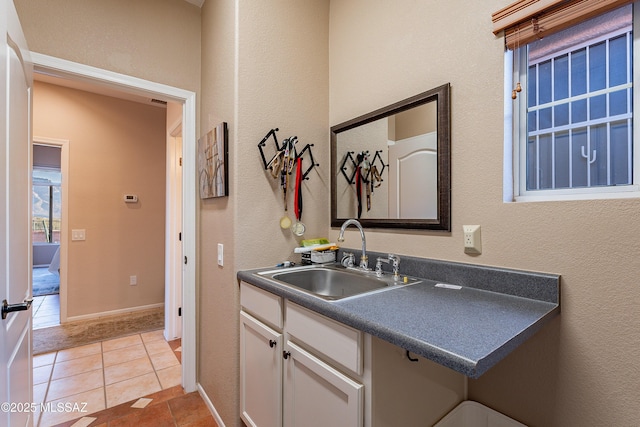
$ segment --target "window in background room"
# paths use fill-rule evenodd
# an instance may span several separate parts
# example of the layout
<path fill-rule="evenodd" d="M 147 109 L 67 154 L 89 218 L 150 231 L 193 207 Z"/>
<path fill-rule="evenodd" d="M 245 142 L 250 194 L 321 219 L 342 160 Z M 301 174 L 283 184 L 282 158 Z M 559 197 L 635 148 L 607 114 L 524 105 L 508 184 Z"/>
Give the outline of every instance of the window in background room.
<path fill-rule="evenodd" d="M 32 234 L 33 242 L 60 243 L 61 206 L 61 173 L 60 169 L 34 167 L 33 172 L 32 206 Z"/>
<path fill-rule="evenodd" d="M 513 88 L 519 81 L 522 91 L 513 93 L 513 173 L 515 200 L 539 200 L 602 197 L 621 197 L 638 196 L 637 168 L 637 152 L 634 148 L 633 104 L 634 100 L 634 74 L 633 5 L 629 4 L 539 39 L 527 42 L 522 45 L 518 44 L 518 29 L 513 36 Z"/>

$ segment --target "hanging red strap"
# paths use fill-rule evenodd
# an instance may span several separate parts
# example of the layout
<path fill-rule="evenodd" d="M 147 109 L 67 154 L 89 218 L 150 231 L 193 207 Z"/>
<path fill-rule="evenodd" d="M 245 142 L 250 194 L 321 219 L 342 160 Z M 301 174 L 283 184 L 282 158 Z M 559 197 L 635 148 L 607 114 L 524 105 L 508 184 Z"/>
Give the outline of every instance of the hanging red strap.
<path fill-rule="evenodd" d="M 356 170 L 356 182 L 357 204 L 357 218 L 359 219 L 361 218 L 362 210 L 362 185 L 361 166 L 358 166 Z"/>
<path fill-rule="evenodd" d="M 302 190 L 301 186 L 302 182 L 302 158 L 298 158 L 296 168 L 296 177 L 295 194 L 294 209 L 295 215 L 298 221 L 302 220 L 301 219 L 302 213 Z"/>

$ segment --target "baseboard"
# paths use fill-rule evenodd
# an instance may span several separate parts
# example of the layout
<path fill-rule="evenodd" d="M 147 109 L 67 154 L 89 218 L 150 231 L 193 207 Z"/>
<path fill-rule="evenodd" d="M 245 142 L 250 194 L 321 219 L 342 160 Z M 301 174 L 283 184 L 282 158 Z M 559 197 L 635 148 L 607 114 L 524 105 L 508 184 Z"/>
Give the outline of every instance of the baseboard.
<path fill-rule="evenodd" d="M 108 311 L 83 315 L 68 317 L 64 323 L 79 321 L 91 320 L 106 317 L 128 314 L 141 311 L 155 309 L 160 308 L 164 308 L 164 303 L 157 303 L 143 306 L 133 307 L 122 309 Z"/>
<path fill-rule="evenodd" d="M 215 420 L 219 427 L 226 427 L 219 414 L 203 388 L 200 383 L 197 383 L 197 389 L 200 395 L 212 414 Z"/>

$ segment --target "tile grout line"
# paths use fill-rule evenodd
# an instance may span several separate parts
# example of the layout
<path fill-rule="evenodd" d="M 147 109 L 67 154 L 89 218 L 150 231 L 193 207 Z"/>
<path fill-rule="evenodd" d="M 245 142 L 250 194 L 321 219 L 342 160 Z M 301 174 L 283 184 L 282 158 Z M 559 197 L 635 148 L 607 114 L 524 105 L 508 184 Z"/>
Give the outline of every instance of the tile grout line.
<path fill-rule="evenodd" d="M 143 346 L 153 370 L 155 376 L 158 383 L 160 387 L 160 391 L 164 390 L 163 389 L 163 387 L 162 382 L 161 382 L 156 369 L 155 364 L 154 364 L 148 349 L 146 343 L 142 337 L 142 334 L 140 334 L 140 337 L 143 343 Z"/>
<path fill-rule="evenodd" d="M 101 357 L 102 366 L 103 386 L 104 408 L 105 409 L 109 408 L 108 407 L 107 395 L 106 390 L 106 374 L 105 369 L 104 350 L 103 341 L 100 341 Z"/>

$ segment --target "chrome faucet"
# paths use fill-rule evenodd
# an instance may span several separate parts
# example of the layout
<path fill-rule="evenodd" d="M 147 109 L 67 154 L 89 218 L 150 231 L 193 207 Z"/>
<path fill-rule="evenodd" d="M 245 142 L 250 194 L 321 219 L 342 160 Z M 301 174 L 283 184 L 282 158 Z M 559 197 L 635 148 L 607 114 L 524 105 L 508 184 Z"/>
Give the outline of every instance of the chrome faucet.
<path fill-rule="evenodd" d="M 393 276 L 395 281 L 398 281 L 400 278 L 399 270 L 400 258 L 398 255 L 392 254 L 388 254 L 388 258 L 378 257 L 376 261 L 376 274 L 379 278 L 383 275 L 382 266 L 382 262 L 384 262 L 392 265 L 393 271 Z"/>
<path fill-rule="evenodd" d="M 369 270 L 368 265 L 368 258 L 366 252 L 366 240 L 365 236 L 364 231 L 361 225 L 357 220 L 353 219 L 349 219 L 345 221 L 341 227 L 338 239 L 339 242 L 343 242 L 345 229 L 350 225 L 354 225 L 359 229 L 361 237 L 362 243 L 362 252 L 360 260 L 360 268 L 365 270 Z"/>

